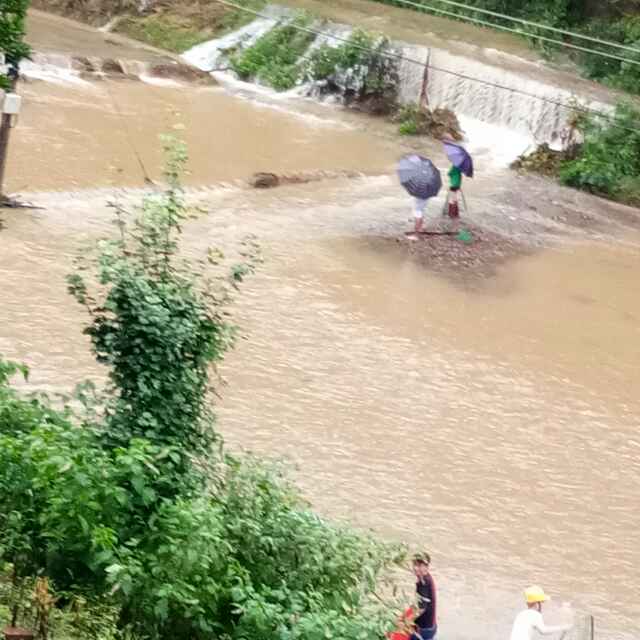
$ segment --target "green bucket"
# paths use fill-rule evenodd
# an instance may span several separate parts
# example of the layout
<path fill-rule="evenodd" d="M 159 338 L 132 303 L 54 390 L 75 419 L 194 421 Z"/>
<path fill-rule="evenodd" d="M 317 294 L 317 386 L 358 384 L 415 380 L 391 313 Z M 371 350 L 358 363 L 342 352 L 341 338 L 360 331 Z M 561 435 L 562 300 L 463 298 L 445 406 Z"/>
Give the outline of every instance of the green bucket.
<path fill-rule="evenodd" d="M 456 239 L 466 244 L 471 244 L 474 240 L 473 236 L 469 230 L 464 229 L 460 231 L 456 237 Z"/>

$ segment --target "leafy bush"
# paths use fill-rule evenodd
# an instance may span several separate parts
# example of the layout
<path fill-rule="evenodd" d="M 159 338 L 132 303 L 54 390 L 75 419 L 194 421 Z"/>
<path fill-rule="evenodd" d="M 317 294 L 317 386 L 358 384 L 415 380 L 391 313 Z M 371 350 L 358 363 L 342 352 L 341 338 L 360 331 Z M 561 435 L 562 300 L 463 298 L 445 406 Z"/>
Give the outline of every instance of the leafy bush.
<path fill-rule="evenodd" d="M 591 54 L 584 53 L 578 57 L 581 66 L 586 76 L 634 94 L 640 93 L 640 65 Z M 599 38 L 616 42 L 640 49 L 640 16 L 630 16 L 613 22 L 603 19 L 592 20 L 581 30 L 586 34 Z M 640 63 L 640 55 L 627 51 L 617 51 L 618 56 Z M 612 50 L 595 44 L 594 49 L 604 49 L 610 54 Z"/>
<path fill-rule="evenodd" d="M 110 384 L 105 419 L 105 436 L 110 447 L 127 447 L 132 440 L 144 438 L 167 451 L 162 463 L 165 474 L 171 472 L 175 485 L 174 496 L 182 490 L 180 483 L 187 477 L 192 456 L 206 454 L 215 437 L 213 418 L 207 403 L 209 384 L 208 367 L 220 360 L 233 341 L 233 329 L 221 309 L 227 298 L 202 271 L 206 260 L 197 269 L 179 260 L 177 255 L 180 226 L 188 214 L 178 181 L 186 160 L 185 148 L 167 141 L 169 160 L 166 175 L 169 187 L 163 196 L 145 198 L 132 225 L 128 222 L 126 212 L 116 208 L 117 220 L 121 233 L 118 239 L 102 242 L 94 264 L 100 286 L 96 294 L 91 295 L 84 274 L 92 265 L 83 259 L 76 274 L 69 277 L 69 290 L 90 314 L 91 322 L 85 331 L 90 336 L 97 361 L 110 366 Z M 233 285 L 252 266 L 243 265 L 230 275 Z M 209 254 L 209 259 L 215 263 L 215 254 Z"/>
<path fill-rule="evenodd" d="M 165 452 L 147 440 L 132 440 L 128 448 L 109 451 L 102 448 L 100 434 L 93 430 L 74 425 L 68 412 L 56 412 L 39 399 L 22 400 L 4 379 L 0 387 L 0 412 L 6 416 L 0 436 L 0 559 L 11 563 L 18 578 L 42 572 L 54 578 L 59 588 L 82 585 L 93 591 L 100 591 L 105 584 L 104 568 L 113 560 L 113 551 L 119 542 L 144 532 L 144 517 L 156 500 L 158 490 L 170 491 L 170 477 L 161 476 L 157 465 Z"/>
<path fill-rule="evenodd" d="M 210 447 L 217 440 L 208 408 L 209 364 L 215 363 L 231 344 L 232 330 L 222 310 L 232 288 L 253 266 L 256 248 L 250 243 L 244 262 L 231 268 L 229 276 L 207 277 L 209 262 L 218 263 L 220 255 L 211 251 L 201 268 L 185 265 L 178 257 L 179 226 L 188 214 L 177 181 L 186 157 L 181 147 L 171 146 L 166 193 L 145 200 L 132 223 L 123 209 L 116 208 L 120 238 L 100 243 L 97 258 L 80 266 L 95 271 L 75 273 L 69 280 L 70 291 L 92 314 L 88 329 L 97 359 L 110 367 L 110 385 L 101 397 L 87 384 L 74 395 L 82 408 L 53 408 L 44 396 L 22 397 L 8 384 L 12 376 L 27 370 L 0 360 L 0 563 L 11 576 L 7 598 L 0 588 L 0 606 L 21 603 L 30 616 L 35 605 L 41 639 L 52 628 L 69 638 L 173 640 L 224 638 L 231 640 L 320 640 L 379 637 L 388 627 L 390 611 L 373 596 L 377 580 L 401 557 L 401 551 L 318 518 L 281 474 L 251 458 L 233 459 Z M 86 612 L 95 606 L 96 618 Z"/>
<path fill-rule="evenodd" d="M 347 70 L 356 67 L 368 67 L 375 59 L 375 55 L 371 52 L 377 47 L 382 50 L 388 42 L 372 34 L 360 29 L 355 29 L 346 41 L 335 48 L 327 44 L 322 45 L 312 52 L 307 63 L 307 71 L 312 80 L 320 80 L 327 79 L 338 70 Z"/>
<path fill-rule="evenodd" d="M 140 544 L 122 550 L 119 561 L 109 569 L 114 588 L 122 596 L 126 619 L 152 638 L 172 637 L 181 639 L 219 637 L 266 639 L 308 637 L 301 629 L 317 627 L 319 636 L 326 638 L 334 626 L 349 624 L 357 637 L 364 632 L 369 637 L 389 623 L 387 612 L 369 601 L 376 576 L 397 558 L 397 550 L 380 545 L 365 537 L 327 524 L 308 510 L 292 487 L 272 471 L 251 458 L 240 461 L 227 460 L 223 483 L 209 498 L 167 504 L 149 524 L 150 532 Z"/>
<path fill-rule="evenodd" d="M 617 199 L 630 200 L 637 198 L 637 177 L 640 173 L 640 133 L 637 128 L 637 123 L 640 116 L 640 110 L 632 104 L 619 104 L 611 122 L 596 117 L 586 117 L 579 119 L 577 125 L 584 135 L 584 143 L 577 158 L 564 164 L 560 173 L 561 179 L 565 184 L 586 190 L 601 195 Z"/>
<path fill-rule="evenodd" d="M 30 52 L 30 47 L 24 40 L 26 29 L 26 20 L 27 10 L 30 4 L 29 0 L 3 0 L 0 9 L 0 52 L 4 53 L 7 63 L 17 67 L 21 59 L 28 56 Z M 0 73 L 0 90 L 10 90 L 12 85 L 11 80 L 8 76 Z"/>
<path fill-rule="evenodd" d="M 231 68 L 244 80 L 257 80 L 278 90 L 287 90 L 293 88 L 300 79 L 302 74 L 298 61 L 314 39 L 314 34 L 301 31 L 300 27 L 310 26 L 311 20 L 306 14 L 300 14 L 289 23 L 280 24 L 258 39 L 256 43 L 231 59 Z"/>
<path fill-rule="evenodd" d="M 305 78 L 313 82 L 324 81 L 325 85 L 321 91 L 341 95 L 345 104 L 364 105 L 370 112 L 381 115 L 388 115 L 396 109 L 399 79 L 397 73 L 397 61 L 390 56 L 390 41 L 386 38 L 356 28 L 346 42 L 336 47 L 323 44 L 312 52 L 305 64 Z"/>
<path fill-rule="evenodd" d="M 3 0 L 0 10 L 0 51 L 4 52 L 8 61 L 12 64 L 16 64 L 23 58 L 29 55 L 30 51 L 30 47 L 24 42 L 24 38 L 26 31 L 26 18 L 27 10 L 30 4 L 29 0 Z"/>

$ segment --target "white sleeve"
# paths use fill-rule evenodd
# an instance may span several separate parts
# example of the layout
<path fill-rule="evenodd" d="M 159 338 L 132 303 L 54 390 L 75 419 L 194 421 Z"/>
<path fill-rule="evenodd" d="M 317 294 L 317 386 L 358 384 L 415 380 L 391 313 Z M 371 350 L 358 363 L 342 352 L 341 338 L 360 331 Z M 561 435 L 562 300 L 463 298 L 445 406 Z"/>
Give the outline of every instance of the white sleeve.
<path fill-rule="evenodd" d="M 549 626 L 545 625 L 543 618 L 540 613 L 533 622 L 533 626 L 540 634 L 544 635 L 548 635 L 559 632 L 567 631 L 571 629 L 573 625 L 567 625 Z"/>

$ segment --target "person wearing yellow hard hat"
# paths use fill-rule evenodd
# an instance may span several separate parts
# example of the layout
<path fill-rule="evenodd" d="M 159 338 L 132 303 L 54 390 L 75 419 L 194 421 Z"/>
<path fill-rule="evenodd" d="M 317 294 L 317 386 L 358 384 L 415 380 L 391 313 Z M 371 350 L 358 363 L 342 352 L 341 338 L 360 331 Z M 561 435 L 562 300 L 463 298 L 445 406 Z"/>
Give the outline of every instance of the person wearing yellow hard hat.
<path fill-rule="evenodd" d="M 542 588 L 535 586 L 531 586 L 525 590 L 525 597 L 527 608 L 519 613 L 515 619 L 511 635 L 511 640 L 532 640 L 534 630 L 543 635 L 547 635 L 569 631 L 573 625 L 549 626 L 545 625 L 542 614 L 542 604 L 551 598 L 544 592 Z"/>

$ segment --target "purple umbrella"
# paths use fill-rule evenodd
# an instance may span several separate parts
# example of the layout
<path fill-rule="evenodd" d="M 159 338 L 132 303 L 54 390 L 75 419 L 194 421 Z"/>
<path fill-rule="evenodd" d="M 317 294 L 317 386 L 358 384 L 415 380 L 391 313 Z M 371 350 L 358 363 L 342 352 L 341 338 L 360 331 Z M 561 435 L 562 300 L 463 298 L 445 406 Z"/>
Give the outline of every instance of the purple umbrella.
<path fill-rule="evenodd" d="M 472 178 L 474 172 L 472 159 L 468 152 L 460 145 L 451 141 L 444 141 L 443 143 L 449 161 L 463 173 L 467 177 Z"/>

